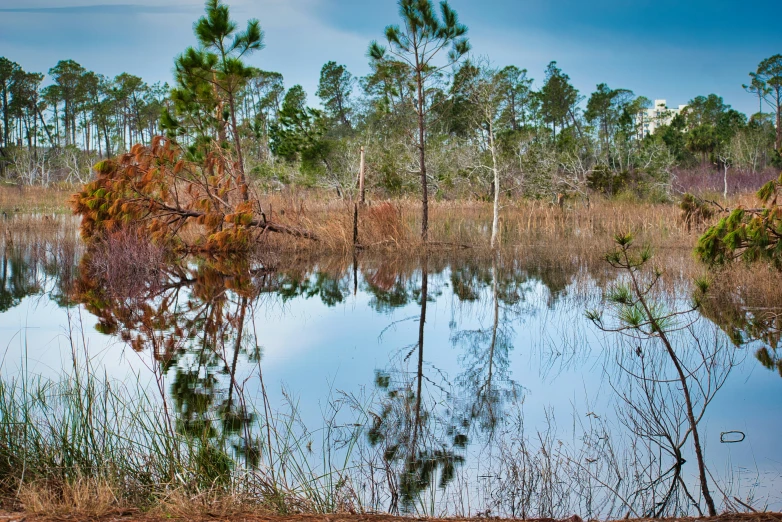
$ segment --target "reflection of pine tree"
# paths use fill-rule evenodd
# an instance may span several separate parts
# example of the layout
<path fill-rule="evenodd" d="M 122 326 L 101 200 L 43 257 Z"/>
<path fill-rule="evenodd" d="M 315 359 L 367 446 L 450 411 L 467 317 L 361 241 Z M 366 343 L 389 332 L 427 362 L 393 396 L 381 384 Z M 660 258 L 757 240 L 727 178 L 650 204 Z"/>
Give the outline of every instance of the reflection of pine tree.
<path fill-rule="evenodd" d="M 247 411 L 242 390 L 236 378 L 240 360 L 259 362 L 260 355 L 256 344 L 247 330 L 249 307 L 261 293 L 277 288 L 279 280 L 266 270 L 256 268 L 245 258 L 188 259 L 179 263 L 162 263 L 138 274 L 147 278 L 143 281 L 96 269 L 100 264 L 100 247 L 94 247 L 83 260 L 77 285 L 78 297 L 99 320 L 99 330 L 119 335 L 137 351 L 150 351 L 158 363 L 161 373 L 171 379 L 171 394 L 176 431 L 190 441 L 199 468 L 198 475 L 205 483 L 228 480 L 229 472 L 241 461 L 250 466 L 257 465 L 260 453 L 251 428 L 255 418 Z"/>
<path fill-rule="evenodd" d="M 420 290 L 412 292 L 419 302 L 420 310 L 418 340 L 404 356 L 402 362 L 406 362 L 417 351 L 416 372 L 414 378 L 410 380 L 406 371 L 399 371 L 399 380 L 392 380 L 390 373 L 377 372 L 375 382 L 376 386 L 385 393 L 380 404 L 380 413 L 373 414 L 374 423 L 368 433 L 369 442 L 374 446 L 382 445 L 384 462 L 387 470 L 393 471 L 396 476 L 395 488 L 392 488 L 391 512 L 398 512 L 400 497 L 403 511 L 409 511 L 425 490 L 436 487 L 445 488 L 454 477 L 456 466 L 465 460 L 454 448 L 466 446 L 467 438 L 457 427 L 447 425 L 447 420 L 440 417 L 435 408 L 437 401 L 424 390 L 424 381 L 435 383 L 424 375 L 424 330 L 429 293 L 428 258 L 423 261 Z M 435 385 L 436 389 L 443 390 L 443 386 Z"/>
<path fill-rule="evenodd" d="M 349 290 L 344 279 L 334 277 L 324 272 L 317 271 L 313 274 L 309 274 L 296 276 L 290 276 L 282 280 L 277 293 L 282 297 L 284 301 L 302 296 L 308 299 L 314 297 L 320 298 L 321 302 L 327 306 L 331 307 L 342 302 L 349 292 Z"/>
<path fill-rule="evenodd" d="M 4 312 L 18 305 L 27 296 L 39 293 L 41 288 L 37 263 L 32 262 L 22 249 L 13 245 L 7 245 L 2 257 L 2 268 L 0 292 L 0 312 Z"/>
<path fill-rule="evenodd" d="M 418 376 L 411 380 L 406 377 L 405 371 L 391 373 L 385 372 L 376 372 L 375 385 L 383 394 L 377 413 L 372 414 L 374 421 L 368 432 L 368 441 L 374 446 L 382 448 L 384 465 L 394 474 L 395 484 L 391 491 L 392 499 L 388 511 L 397 512 L 400 508 L 405 512 L 410 511 L 422 494 L 430 488 L 445 488 L 454 477 L 456 466 L 464 462 L 464 458 L 456 452 L 467 444 L 467 437 L 458 426 L 447 426 L 447 419 L 441 418 L 435 410 L 438 401 L 432 396 L 426 395 L 419 398 L 417 391 Z"/>

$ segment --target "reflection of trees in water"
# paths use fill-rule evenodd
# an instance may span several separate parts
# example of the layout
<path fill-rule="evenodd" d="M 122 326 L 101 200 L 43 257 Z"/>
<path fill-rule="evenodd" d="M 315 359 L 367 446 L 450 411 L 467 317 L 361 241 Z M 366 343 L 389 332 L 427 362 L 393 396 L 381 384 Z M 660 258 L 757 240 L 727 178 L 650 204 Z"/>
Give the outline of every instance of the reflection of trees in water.
<path fill-rule="evenodd" d="M 317 298 L 330 306 L 342 301 L 348 291 L 342 280 L 320 271 L 311 272 L 308 267 L 289 265 L 285 272 L 266 265 L 263 259 L 250 256 L 188 258 L 172 262 L 147 243 L 135 244 L 133 237 L 125 237 L 118 249 L 109 244 L 93 248 L 84 259 L 76 291 L 77 297 L 97 319 L 99 331 L 120 337 L 137 351 L 150 353 L 161 394 L 171 398 L 161 406 L 171 408 L 175 431 L 195 441 L 198 451 L 203 453 L 204 478 L 224 477 L 237 456 L 250 466 L 258 465 L 264 443 L 269 448 L 275 438 L 272 434 L 262 437 L 259 431 L 268 429 L 272 414 L 263 390 L 260 405 L 245 403 L 245 379 L 239 373 L 248 369 L 252 377 L 260 377 L 261 349 L 255 331 L 258 310 L 264 296 L 273 296 L 283 302 L 296 297 Z M 127 263 L 127 255 L 149 260 L 146 264 Z M 256 407 L 266 417 L 258 420 Z"/>
<path fill-rule="evenodd" d="M 299 278 L 289 277 L 283 280 L 277 290 L 277 294 L 285 300 L 302 296 L 306 298 L 318 297 L 322 303 L 329 307 L 334 306 L 342 302 L 349 292 L 348 282 L 342 277 L 335 277 L 329 274 L 322 272 L 316 272 L 314 275 L 306 274 Z"/>
<path fill-rule="evenodd" d="M 436 395 L 444 391 L 443 385 L 424 374 L 424 349 L 426 314 L 430 297 L 428 260 L 425 256 L 422 263 L 420 288 L 410 288 L 410 294 L 419 302 L 420 312 L 418 319 L 418 340 L 400 354 L 404 366 L 415 353 L 415 373 L 412 377 L 404 368 L 395 373 L 399 377 L 393 380 L 391 372 L 377 372 L 375 382 L 378 389 L 382 394 L 377 412 L 372 413 L 373 424 L 368 433 L 370 445 L 382 448 L 381 454 L 382 464 L 387 471 L 387 481 L 390 497 L 389 511 L 396 514 L 400 508 L 406 512 L 411 512 L 417 504 L 422 504 L 425 512 L 433 512 L 434 506 L 425 502 L 422 495 L 425 491 L 446 488 L 455 475 L 455 466 L 464 462 L 464 457 L 457 453 L 457 448 L 463 448 L 467 442 L 465 434 L 458 427 L 445 425 L 438 414 Z M 424 389 L 424 381 L 431 385 Z"/>
<path fill-rule="evenodd" d="M 618 418 L 634 439 L 638 458 L 651 463 L 645 473 L 639 476 L 635 490 L 628 492 L 628 501 L 637 503 L 645 516 L 685 515 L 693 508 L 702 515 L 698 491 L 689 491 L 692 486 L 685 479 L 685 456 L 710 404 L 727 379 L 735 363 L 735 353 L 721 336 L 706 324 L 689 317 L 690 324 L 677 332 L 667 332 L 673 344 L 678 347 L 675 361 L 663 350 L 656 339 L 639 336 L 619 346 L 616 353 L 616 366 L 610 378 L 612 387 L 619 400 Z M 687 399 L 691 402 L 694 419 L 688 419 Z M 685 374 L 686 389 L 682 385 L 677 363 Z"/>
<path fill-rule="evenodd" d="M 782 290 L 782 274 L 770 267 L 758 266 L 753 273 L 744 268 L 734 268 L 733 272 L 717 274 L 712 290 L 704 303 L 702 314 L 720 327 L 728 336 L 735 346 L 757 346 L 755 357 L 765 368 L 777 371 L 782 377 Z M 737 277 L 744 284 L 734 284 Z"/>
<path fill-rule="evenodd" d="M 268 450 L 276 439 L 271 424 L 275 422 L 264 390 L 261 405 L 245 403 L 244 379 L 237 375 L 245 362 L 257 366 L 250 374 L 261 377 L 261 350 L 255 331 L 256 308 L 265 295 L 273 296 L 282 302 L 298 297 L 318 299 L 330 307 L 342 302 L 349 293 L 343 264 L 325 265 L 323 270 L 307 265 L 289 264 L 283 271 L 266 265 L 263 259 L 249 256 L 193 257 L 172 261 L 153 245 L 127 235 L 96 246 L 84 257 L 74 294 L 97 319 L 99 332 L 118 336 L 137 351 L 150 353 L 165 409 L 172 408 L 173 429 L 195 442 L 204 480 L 224 479 L 239 457 L 245 464 L 256 466 L 262 457 L 264 443 Z M 258 406 L 264 418 L 256 418 Z M 165 398 L 170 392 L 170 404 Z"/>
<path fill-rule="evenodd" d="M 503 418 L 505 402 L 515 403 L 520 397 L 520 387 L 511 380 L 508 369 L 514 334 L 512 326 L 525 312 L 524 305 L 535 286 L 526 271 L 516 262 L 505 263 L 498 255 L 488 264 L 471 260 L 451 265 L 448 280 L 458 301 L 471 309 L 487 305 L 491 319 L 487 327 L 475 329 L 460 329 L 454 318 L 451 323 L 451 342 L 461 350 L 460 365 L 463 369 L 452 387 L 438 371 L 426 371 L 431 365 L 425 364 L 424 329 L 427 301 L 440 289 L 433 288 L 426 258 L 421 271 L 420 287 L 409 283 L 416 278 L 400 274 L 397 279 L 389 277 L 390 270 L 379 271 L 382 275 L 383 286 L 398 296 L 401 288 L 406 288 L 404 299 L 395 298 L 397 302 L 419 302 L 418 342 L 402 351 L 402 363 L 413 361 L 416 368 L 414 378 L 402 370 L 378 372 L 375 385 L 383 396 L 369 435 L 370 444 L 382 448 L 382 466 L 389 470 L 390 506 L 395 510 L 400 499 L 403 510 L 409 510 L 415 502 L 421 503 L 427 489 L 429 502 L 433 504 L 436 488 L 446 488 L 454 476 L 457 465 L 462 463 L 471 433 L 493 436 L 499 419 Z"/>
<path fill-rule="evenodd" d="M 491 266 L 487 270 L 471 272 L 467 284 L 464 280 L 465 272 L 452 272 L 451 281 L 455 288 L 470 288 L 474 300 L 479 299 L 481 291 L 479 283 L 491 287 L 491 325 L 487 328 L 480 328 L 472 330 L 457 330 L 455 322 L 451 340 L 455 347 L 461 347 L 460 364 L 464 370 L 457 378 L 457 383 L 465 392 L 454 407 L 454 414 L 463 427 L 472 427 L 477 423 L 479 430 L 493 436 L 498 420 L 503 417 L 503 404 L 509 400 L 513 402 L 520 399 L 520 387 L 511 380 L 508 369 L 510 352 L 513 347 L 513 322 L 521 317 L 522 313 L 517 306 L 523 297 L 522 283 L 527 279 L 520 274 L 504 270 L 499 254 L 493 257 Z"/>
<path fill-rule="evenodd" d="M 591 417 L 578 445 L 560 446 L 554 432 L 526 435 L 521 416 L 514 425 L 508 412 L 518 404 L 519 390 L 508 372 L 516 322 L 535 309 L 528 300 L 539 297 L 542 284 L 559 306 L 583 265 L 565 260 L 562 267 L 545 259 L 423 259 L 376 259 L 360 257 L 354 261 L 361 267 L 361 288 L 370 296 L 371 306 L 380 312 L 418 303 L 418 340 L 403 350 L 376 378 L 377 400 L 367 428 L 371 447 L 377 451 L 391 510 L 432 512 L 437 488 L 454 487 L 454 479 L 467 454 L 468 443 L 487 433 L 502 461 L 492 463 L 498 479 L 492 482 L 493 514 L 563 516 L 566 508 L 624 516 L 623 508 L 642 514 L 682 514 L 693 504 L 682 476 L 683 446 L 690 436 L 681 421 L 682 408 L 667 378 L 663 360 L 626 353 L 616 360 L 626 372 L 611 381 L 622 402 L 620 416 L 629 435 L 622 436 Z M 316 299 L 331 307 L 343 302 L 355 285 L 349 261 L 291 264 L 280 270 L 252 257 L 190 259 L 172 263 L 161 259 L 141 267 L 119 269 L 123 259 L 114 259 L 113 270 L 92 250 L 82 264 L 75 294 L 57 290 L 67 297 L 74 294 L 98 319 L 98 330 L 120 336 L 136 349 L 150 352 L 170 392 L 174 429 L 196 441 L 204 480 L 224 479 L 240 460 L 252 466 L 264 459 L 261 434 L 249 404 L 244 404 L 242 362 L 260 363 L 259 342 L 248 326 L 263 295 L 276 295 L 282 302 L 299 297 Z M 455 300 L 471 311 L 484 309 L 488 322 L 477 328 L 452 323 L 451 341 L 459 350 L 460 371 L 452 385 L 425 357 L 424 329 L 428 305 L 450 284 Z M 46 261 L 35 251 L 6 246 L 2 278 L 4 303 L 41 291 L 41 273 L 53 275 L 64 289 L 75 270 L 65 254 Z M 737 329 L 746 339 L 763 338 L 772 348 L 780 342 L 747 309 L 744 301 L 734 315 L 709 318 Z M 692 358 L 693 374 L 718 368 L 715 354 L 706 365 L 705 354 L 700 362 Z M 717 388 L 706 372 L 705 397 Z M 137 245 L 141 258 L 157 259 Z M 576 505 L 573 498 L 590 499 L 588 504 Z M 655 378 L 637 379 L 633 376 L 654 374 Z M 599 269 L 593 279 L 605 278 Z"/>
<path fill-rule="evenodd" d="M 36 262 L 32 262 L 22 249 L 13 245 L 6 245 L 2 258 L 2 270 L 0 292 L 0 311 L 6 311 L 18 305 L 27 296 L 41 293 L 41 283 L 39 275 L 39 267 Z"/>
<path fill-rule="evenodd" d="M 53 224 L 49 221 L 41 221 L 37 226 L 46 225 L 45 233 L 38 231 L 34 224 L 16 234 L 6 233 L 1 245 L 2 253 L 2 265 L 0 269 L 0 314 L 19 305 L 25 297 L 45 294 L 50 299 L 61 306 L 67 306 L 69 302 L 70 289 L 75 277 L 75 268 L 79 254 L 77 239 L 67 235 L 68 228 Z"/>

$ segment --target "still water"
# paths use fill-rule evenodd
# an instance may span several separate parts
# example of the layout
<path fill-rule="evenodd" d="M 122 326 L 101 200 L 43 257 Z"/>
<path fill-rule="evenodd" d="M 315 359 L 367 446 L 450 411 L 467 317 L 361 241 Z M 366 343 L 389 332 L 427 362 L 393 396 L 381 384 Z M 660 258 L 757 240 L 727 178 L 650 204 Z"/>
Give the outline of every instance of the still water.
<path fill-rule="evenodd" d="M 700 500 L 696 466 L 680 388 L 660 345 L 654 340 L 630 338 L 596 329 L 585 311 L 604 308 L 604 293 L 620 276 L 597 256 L 544 245 L 485 259 L 462 252 L 438 252 L 426 256 L 280 257 L 164 259 L 155 249 L 135 242 L 89 253 L 76 239 L 73 223 L 67 222 L 47 232 L 17 233 L 3 243 L 0 297 L 0 339 L 3 348 L 1 373 L 4 380 L 21 372 L 56 379 L 80 360 L 112 379 L 128 383 L 149 394 L 176 419 L 177 430 L 197 432 L 210 425 L 210 436 L 228 441 L 237 467 L 263 466 L 273 453 L 264 449 L 272 424 L 319 476 L 339 467 L 366 510 L 464 515 L 621 517 L 629 514 L 696 513 Z M 722 509 L 741 508 L 739 500 L 758 509 L 782 509 L 782 376 L 772 368 L 779 336 L 759 331 L 751 312 L 738 307 L 745 322 L 722 307 L 684 316 L 673 339 L 690 376 L 714 498 Z M 689 250 L 660 253 L 666 272 L 656 299 L 671 309 L 686 309 L 693 291 L 687 280 L 694 269 Z M 755 353 L 766 346 L 765 367 Z"/>

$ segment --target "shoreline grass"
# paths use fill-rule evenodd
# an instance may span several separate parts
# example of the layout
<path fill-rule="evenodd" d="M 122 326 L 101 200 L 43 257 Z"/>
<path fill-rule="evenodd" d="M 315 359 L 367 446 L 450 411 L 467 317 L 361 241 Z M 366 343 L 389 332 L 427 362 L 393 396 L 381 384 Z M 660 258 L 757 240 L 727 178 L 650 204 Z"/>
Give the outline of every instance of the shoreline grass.
<path fill-rule="evenodd" d="M 29 373 L 22 359 L 19 373 L 0 377 L 0 508 L 45 517 L 102 517 L 129 512 L 161 517 L 193 519 L 216 513 L 226 516 L 340 512 L 345 468 L 328 463 L 323 469 L 315 468 L 304 453 L 303 435 L 295 426 L 300 422 L 295 404 L 291 401 L 289 410 L 275 415 L 252 410 L 242 399 L 238 407 L 255 428 L 246 427 L 241 440 L 246 444 L 250 441 L 258 447 L 238 447 L 229 430 L 221 436 L 214 435 L 229 428 L 214 428 L 229 419 L 207 419 L 185 426 L 167 405 L 168 393 L 160 364 L 155 365 L 154 377 L 145 384 L 137 374 L 127 382 L 111 379 L 93 367 L 77 326 L 71 324 L 68 337 L 72 366 L 53 380 Z"/>
<path fill-rule="evenodd" d="M 610 247 L 612 236 L 619 232 L 632 231 L 639 241 L 663 248 L 692 248 L 707 222 L 689 227 L 676 203 L 659 203 L 599 198 L 592 201 L 569 201 L 562 207 L 540 200 L 504 200 L 500 215 L 500 248 L 504 250 L 521 250 L 530 245 L 550 242 L 583 244 L 589 248 L 606 249 Z M 314 241 L 273 233 L 256 236 L 255 246 L 264 252 L 348 253 L 354 251 L 354 205 L 346 200 L 337 200 L 320 192 L 284 192 L 258 196 L 270 221 L 314 233 L 320 240 Z M 358 248 L 362 250 L 420 252 L 424 246 L 420 239 L 420 202 L 411 196 L 384 201 L 371 201 L 358 212 Z M 492 203 L 477 200 L 431 201 L 428 249 L 490 251 Z M 66 219 L 70 212 L 68 199 L 75 188 L 9 187 L 0 185 L 0 214 L 5 218 L 5 229 L 12 232 L 16 227 L 45 225 L 45 221 Z M 739 205 L 753 205 L 754 196 L 749 193 L 731 197 L 724 205 L 730 208 Z M 195 237 L 200 232 L 193 227 L 191 234 Z"/>
<path fill-rule="evenodd" d="M 508 251 L 551 241 L 586 243 L 592 248 L 609 249 L 615 233 L 632 231 L 640 241 L 658 246 L 692 248 L 698 236 L 710 223 L 695 223 L 689 227 L 677 202 L 660 203 L 630 199 L 597 197 L 590 200 L 566 200 L 562 207 L 546 200 L 520 199 L 502 199 L 500 213 L 500 248 Z M 263 240 L 270 250 L 307 250 L 327 252 L 347 252 L 353 250 L 353 202 L 334 199 L 321 192 L 302 192 L 284 191 L 258 197 L 270 215 L 269 219 L 293 227 L 312 231 L 322 240 L 317 243 L 309 243 L 278 234 L 266 234 Z M 361 248 L 385 251 L 420 251 L 425 247 L 420 238 L 420 201 L 411 195 L 388 200 L 370 201 L 366 207 L 358 207 L 358 243 Z M 460 199 L 456 200 L 434 200 L 429 203 L 429 241 L 426 249 L 455 249 L 466 248 L 489 252 L 493 207 L 490 201 Z M 738 205 L 751 206 L 755 204 L 755 193 L 747 192 L 732 196 L 726 201 L 719 195 L 707 193 L 704 197 L 717 201 L 728 209 Z"/>

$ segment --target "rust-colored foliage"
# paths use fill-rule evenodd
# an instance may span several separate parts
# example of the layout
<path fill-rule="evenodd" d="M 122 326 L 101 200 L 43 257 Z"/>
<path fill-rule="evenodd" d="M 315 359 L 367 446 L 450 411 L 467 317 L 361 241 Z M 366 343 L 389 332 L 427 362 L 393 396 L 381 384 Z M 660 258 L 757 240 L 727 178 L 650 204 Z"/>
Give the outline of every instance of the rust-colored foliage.
<path fill-rule="evenodd" d="M 136 144 L 129 153 L 114 159 L 102 161 L 94 167 L 98 177 L 71 198 L 73 211 L 82 217 L 81 234 L 88 241 L 105 238 L 107 234 L 125 228 L 134 229 L 150 240 L 166 247 L 225 252 L 246 249 L 250 243 L 252 230 L 270 230 L 315 239 L 311 234 L 268 222 L 254 211 L 257 202 L 243 200 L 238 170 L 222 149 L 217 148 L 208 154 L 201 165 L 187 160 L 181 149 L 171 141 L 157 136 L 149 147 Z"/>
<path fill-rule="evenodd" d="M 117 335 L 136 351 L 151 351 L 156 359 L 167 364 L 195 345 L 217 351 L 231 339 L 236 337 L 235 322 L 248 301 L 256 298 L 273 280 L 264 269 L 252 266 L 247 256 L 240 254 L 193 258 L 189 256 L 179 262 L 172 262 L 154 254 L 154 247 L 141 253 L 151 258 L 146 266 L 137 266 L 135 250 L 145 250 L 145 245 L 140 238 L 112 233 L 104 241 L 90 246 L 81 263 L 73 297 L 97 318 L 96 329 L 102 333 Z"/>

